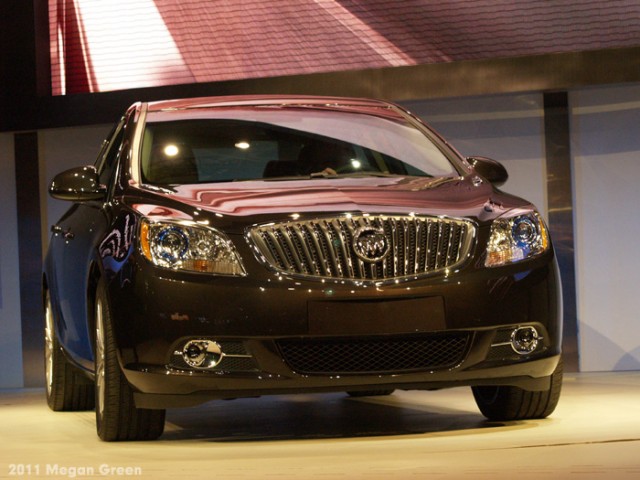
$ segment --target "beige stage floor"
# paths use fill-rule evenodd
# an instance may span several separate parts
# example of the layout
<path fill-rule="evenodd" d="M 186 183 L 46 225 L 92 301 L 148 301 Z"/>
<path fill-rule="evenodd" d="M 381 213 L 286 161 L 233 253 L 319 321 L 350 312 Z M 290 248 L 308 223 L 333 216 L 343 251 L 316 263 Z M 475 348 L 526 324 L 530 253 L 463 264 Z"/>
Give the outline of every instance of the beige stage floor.
<path fill-rule="evenodd" d="M 210 403 L 199 408 L 170 410 L 165 434 L 156 442 L 102 443 L 95 435 L 94 412 L 56 413 L 48 411 L 42 390 L 0 390 L 0 478 L 175 478 L 228 480 L 235 479 L 438 479 L 442 478 L 481 479 L 596 479 L 640 478 L 640 372 L 606 374 L 568 374 L 560 404 L 554 415 L 543 421 L 487 423 L 478 412 L 468 388 L 428 392 L 397 392 L 393 396 L 375 399 L 353 399 L 339 394 L 267 397 Z"/>

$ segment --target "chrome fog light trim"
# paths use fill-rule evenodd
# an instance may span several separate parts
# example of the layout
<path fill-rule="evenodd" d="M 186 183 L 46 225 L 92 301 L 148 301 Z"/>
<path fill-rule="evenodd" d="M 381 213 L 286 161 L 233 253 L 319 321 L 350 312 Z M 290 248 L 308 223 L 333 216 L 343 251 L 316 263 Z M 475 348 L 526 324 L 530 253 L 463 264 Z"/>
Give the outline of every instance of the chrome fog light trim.
<path fill-rule="evenodd" d="M 217 342 L 206 340 L 191 340 L 185 344 L 182 350 L 182 355 L 184 360 L 187 365 L 197 368 L 212 368 L 219 364 L 224 355 L 220 346 Z"/>
<path fill-rule="evenodd" d="M 226 358 L 252 358 L 252 356 L 247 354 L 225 353 L 220 343 L 213 340 L 205 339 L 192 339 L 185 343 L 181 350 L 175 351 L 174 355 L 180 355 L 186 364 L 192 368 L 201 369 L 212 369 L 218 366 Z"/>
<path fill-rule="evenodd" d="M 527 355 L 533 353 L 540 345 L 543 338 L 534 326 L 520 326 L 513 329 L 510 334 L 509 341 L 496 343 L 491 344 L 491 347 L 510 346 L 514 352 L 520 355 Z"/>
<path fill-rule="evenodd" d="M 515 352 L 521 355 L 529 354 L 536 350 L 541 339 L 535 327 L 531 326 L 524 327 L 520 327 L 514 330 L 511 335 L 511 346 Z"/>

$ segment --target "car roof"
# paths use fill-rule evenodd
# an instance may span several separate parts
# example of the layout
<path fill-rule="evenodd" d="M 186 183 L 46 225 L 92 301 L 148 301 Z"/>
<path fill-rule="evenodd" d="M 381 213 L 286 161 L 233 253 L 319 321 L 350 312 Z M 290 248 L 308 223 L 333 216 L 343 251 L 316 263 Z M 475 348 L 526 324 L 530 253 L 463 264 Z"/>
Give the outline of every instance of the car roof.
<path fill-rule="evenodd" d="M 238 96 L 216 96 L 148 102 L 148 111 L 177 110 L 245 106 L 301 106 L 336 107 L 343 106 L 347 107 L 380 108 L 390 108 L 392 104 L 378 100 L 357 98 L 322 96 L 300 96 L 278 95 L 242 95 Z"/>

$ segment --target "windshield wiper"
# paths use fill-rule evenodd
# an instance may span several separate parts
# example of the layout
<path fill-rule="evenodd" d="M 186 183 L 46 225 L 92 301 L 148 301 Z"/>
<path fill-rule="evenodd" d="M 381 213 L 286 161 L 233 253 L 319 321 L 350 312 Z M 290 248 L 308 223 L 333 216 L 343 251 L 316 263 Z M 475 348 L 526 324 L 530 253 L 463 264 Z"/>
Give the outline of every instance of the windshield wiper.
<path fill-rule="evenodd" d="M 338 178 L 361 177 L 386 177 L 407 176 L 402 174 L 397 174 L 386 172 L 364 171 L 357 172 L 339 173 L 334 172 L 325 170 L 325 171 L 311 173 L 308 178 Z"/>

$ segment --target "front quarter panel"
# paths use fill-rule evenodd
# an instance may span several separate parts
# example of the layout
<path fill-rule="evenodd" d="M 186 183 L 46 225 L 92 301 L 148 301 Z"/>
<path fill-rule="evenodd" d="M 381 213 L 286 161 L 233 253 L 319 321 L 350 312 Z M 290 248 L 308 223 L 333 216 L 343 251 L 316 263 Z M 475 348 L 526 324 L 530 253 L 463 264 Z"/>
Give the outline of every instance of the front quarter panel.
<path fill-rule="evenodd" d="M 91 269 L 98 259 L 95 245 L 99 243 L 107 227 L 107 219 L 102 204 L 97 202 L 75 203 L 56 224 L 57 228 L 51 239 L 47 261 L 47 272 L 56 322 L 56 328 L 60 343 L 71 360 L 83 368 L 89 370 L 93 368 L 92 334 L 89 320 L 93 306 L 89 303 L 88 286 Z"/>

